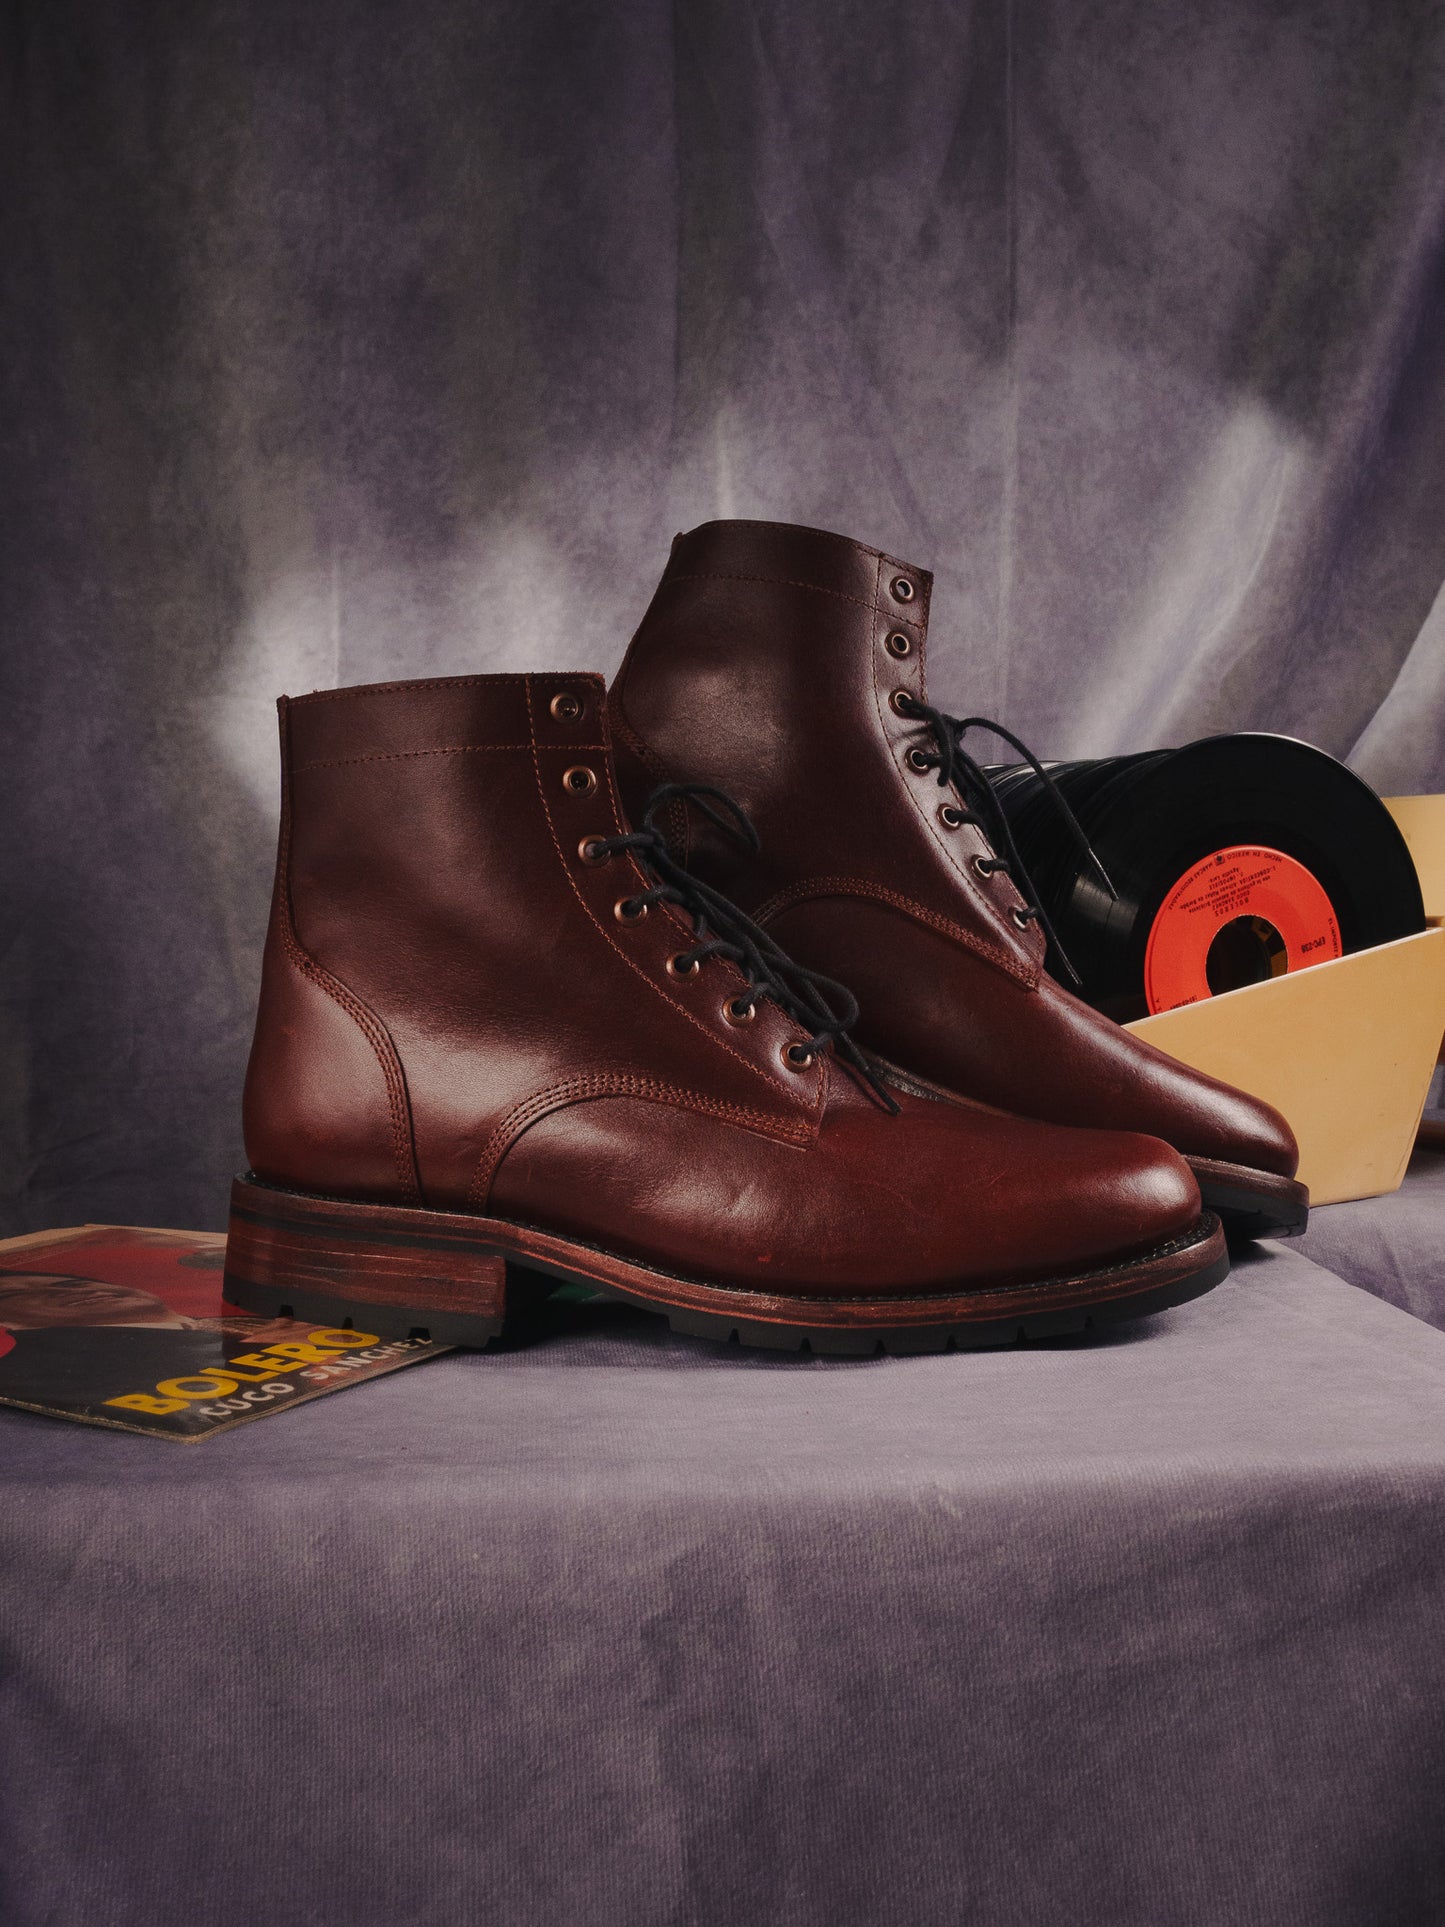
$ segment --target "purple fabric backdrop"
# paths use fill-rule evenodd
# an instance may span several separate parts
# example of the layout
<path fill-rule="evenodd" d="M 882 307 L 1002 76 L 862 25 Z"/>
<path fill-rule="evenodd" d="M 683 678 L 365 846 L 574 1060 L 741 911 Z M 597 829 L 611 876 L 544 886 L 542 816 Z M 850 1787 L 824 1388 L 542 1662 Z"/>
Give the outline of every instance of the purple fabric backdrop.
<path fill-rule="evenodd" d="M 1285 728 L 1322 742 L 1387 790 L 1445 785 L 1445 520 L 1437 506 L 1445 436 L 1445 13 L 1422 0 L 1147 6 L 1142 0 L 632 5 L 51 2 L 4 10 L 0 169 L 0 1231 L 82 1219 L 221 1224 L 273 851 L 273 695 L 336 682 L 494 667 L 614 666 L 677 528 L 731 512 L 836 526 L 936 569 L 932 687 L 1062 755 L 1138 747 L 1232 726 Z M 0 1918 L 10 1927 L 343 1921 L 371 1927 L 1059 1927 L 1435 1927 L 1444 1917 L 1445 1336 L 1292 1253 L 1270 1252 L 1204 1300 L 1111 1341 L 860 1365 L 728 1355 L 618 1309 L 532 1352 L 451 1358 L 190 1449 L 0 1414 Z M 1440 1203 L 1428 1176 L 1405 1195 L 1316 1223 L 1314 1255 L 1430 1316 Z"/>
<path fill-rule="evenodd" d="M 934 687 L 948 702 L 1000 714 L 1048 754 L 1141 747 L 1233 725 L 1294 730 L 1344 755 L 1386 790 L 1445 783 L 1440 474 L 1445 455 L 1444 14 L 1423 1 L 1072 7 L 1059 0 L 717 6 L 527 4 L 54 4 L 6 8 L 0 203 L 0 606 L 4 948 L 0 1003 L 0 1230 L 96 1216 L 216 1226 L 232 1167 L 274 827 L 273 695 L 341 681 L 526 664 L 612 668 L 678 527 L 729 512 L 823 523 L 936 568 Z"/>

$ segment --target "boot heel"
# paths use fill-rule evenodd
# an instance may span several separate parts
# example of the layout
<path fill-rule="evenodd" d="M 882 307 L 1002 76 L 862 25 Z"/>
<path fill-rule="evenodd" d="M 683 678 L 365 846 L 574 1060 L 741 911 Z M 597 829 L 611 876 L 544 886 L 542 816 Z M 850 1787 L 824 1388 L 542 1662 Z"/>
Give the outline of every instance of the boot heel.
<path fill-rule="evenodd" d="M 481 1221 L 456 1214 L 337 1201 L 274 1189 L 245 1177 L 233 1182 L 224 1275 L 226 1300 L 248 1311 L 370 1331 L 385 1337 L 427 1336 L 432 1342 L 481 1348 L 501 1334 L 508 1309 L 508 1274 L 505 1256 L 485 1237 Z M 513 1296 L 530 1296 L 528 1287 L 514 1280 Z"/>

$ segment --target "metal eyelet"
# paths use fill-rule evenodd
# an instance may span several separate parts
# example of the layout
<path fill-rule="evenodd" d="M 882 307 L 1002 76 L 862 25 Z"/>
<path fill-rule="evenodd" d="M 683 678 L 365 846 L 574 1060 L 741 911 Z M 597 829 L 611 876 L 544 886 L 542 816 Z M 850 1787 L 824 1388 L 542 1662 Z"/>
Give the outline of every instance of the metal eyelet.
<path fill-rule="evenodd" d="M 794 1042 L 783 1047 L 780 1055 L 786 1068 L 798 1072 L 806 1071 L 815 1062 L 815 1053 L 805 1045 Z"/>
<path fill-rule="evenodd" d="M 1015 906 L 1011 911 L 1012 918 L 1016 926 L 1023 930 L 1027 930 L 1034 920 L 1028 911 Z"/>
<path fill-rule="evenodd" d="M 905 604 L 909 603 L 914 599 L 916 591 L 911 581 L 901 576 L 894 579 L 890 586 L 891 592 L 895 599 Z"/>
<path fill-rule="evenodd" d="M 919 773 L 927 773 L 933 766 L 932 761 L 923 750 L 916 747 L 908 751 L 905 759 L 911 769 Z"/>
<path fill-rule="evenodd" d="M 906 634 L 902 632 L 893 632 L 887 636 L 885 645 L 891 654 L 898 658 L 907 657 L 911 652 L 912 646 L 912 639 Z"/>
<path fill-rule="evenodd" d="M 971 860 L 972 866 L 976 874 L 985 882 L 990 881 L 994 873 L 994 869 L 990 858 L 976 853 Z"/>
<path fill-rule="evenodd" d="M 667 973 L 674 978 L 689 978 L 697 974 L 701 966 L 696 958 L 691 959 L 683 968 L 683 960 L 688 953 L 677 953 L 668 959 L 666 965 Z"/>
<path fill-rule="evenodd" d="M 722 1008 L 722 1015 L 727 1022 L 736 1026 L 746 1025 L 754 1021 L 757 1013 L 755 1001 L 742 996 L 736 996 L 725 1003 Z"/>
<path fill-rule="evenodd" d="M 619 923 L 632 924 L 639 922 L 647 915 L 649 906 L 645 903 L 639 903 L 635 897 L 618 898 L 614 906 L 614 916 Z"/>
<path fill-rule="evenodd" d="M 578 854 L 581 860 L 590 865 L 600 865 L 609 860 L 610 853 L 602 847 L 604 841 L 601 837 L 593 835 L 583 838 L 578 846 Z"/>
<path fill-rule="evenodd" d="M 956 829 L 964 825 L 965 819 L 963 813 L 954 805 L 947 802 L 940 806 L 938 814 L 945 827 L 949 829 Z"/>
<path fill-rule="evenodd" d="M 890 696 L 890 705 L 896 714 L 908 716 L 910 707 L 914 704 L 915 700 L 911 691 L 903 688 L 896 688 Z"/>
<path fill-rule="evenodd" d="M 593 770 L 585 766 L 572 766 L 565 771 L 562 780 L 564 788 L 570 793 L 581 796 L 594 793 L 597 787 L 597 777 Z"/>
<path fill-rule="evenodd" d="M 556 721 L 570 723 L 577 721 L 582 714 L 583 707 L 581 699 L 574 693 L 569 691 L 562 691 L 553 696 L 549 705 L 550 714 Z"/>

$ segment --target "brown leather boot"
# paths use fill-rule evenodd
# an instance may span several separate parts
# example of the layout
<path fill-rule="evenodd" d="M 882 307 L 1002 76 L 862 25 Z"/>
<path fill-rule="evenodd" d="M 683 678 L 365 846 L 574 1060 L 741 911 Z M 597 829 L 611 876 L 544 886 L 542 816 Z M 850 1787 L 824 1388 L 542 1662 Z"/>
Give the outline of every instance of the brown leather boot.
<path fill-rule="evenodd" d="M 251 1172 L 234 1186 L 226 1275 L 228 1296 L 248 1307 L 469 1344 L 495 1334 L 524 1267 L 659 1309 L 681 1329 L 760 1344 L 847 1352 L 986 1344 L 1154 1310 L 1206 1291 L 1228 1268 L 1221 1234 L 1177 1154 L 1150 1138 L 1051 1127 L 928 1096 L 868 1064 L 849 1041 L 847 993 L 798 969 L 734 908 L 680 871 L 648 819 L 630 831 L 617 800 L 601 678 L 521 675 L 460 678 L 344 690 L 282 701 L 283 815 L 277 881 L 244 1111 Z M 730 822 L 725 799 L 701 797 L 718 826 Z"/>
<path fill-rule="evenodd" d="M 1188 1156 L 1206 1203 L 1241 1235 L 1298 1233 L 1307 1221 L 1308 1191 L 1294 1179 L 1298 1150 L 1288 1123 L 1268 1105 L 1182 1065 L 1096 1012 L 1047 975 L 1037 907 L 1023 899 L 952 781 L 954 733 L 925 699 L 924 656 L 932 577 L 928 572 L 831 533 L 767 523 L 717 521 L 680 536 L 610 695 L 626 801 L 664 778 L 721 785 L 757 824 L 762 854 L 749 859 L 698 820 L 669 819 L 686 864 L 732 896 L 802 962 L 845 980 L 860 1002 L 859 1041 L 956 1092 L 1036 1119 L 1155 1134 Z"/>

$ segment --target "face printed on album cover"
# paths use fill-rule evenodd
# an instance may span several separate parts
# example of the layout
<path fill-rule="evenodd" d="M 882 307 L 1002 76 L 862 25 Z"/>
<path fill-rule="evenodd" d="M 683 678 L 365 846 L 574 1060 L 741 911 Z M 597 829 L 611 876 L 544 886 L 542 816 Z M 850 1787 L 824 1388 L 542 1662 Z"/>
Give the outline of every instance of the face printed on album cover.
<path fill-rule="evenodd" d="M 60 1327 L 130 1327 L 181 1330 L 195 1329 L 198 1322 L 173 1311 L 158 1298 L 127 1284 L 113 1283 L 71 1275 L 30 1272 L 0 1274 L 0 1330 L 20 1331 Z"/>

